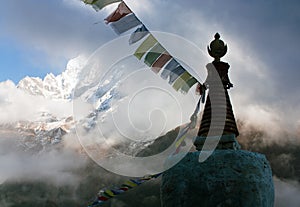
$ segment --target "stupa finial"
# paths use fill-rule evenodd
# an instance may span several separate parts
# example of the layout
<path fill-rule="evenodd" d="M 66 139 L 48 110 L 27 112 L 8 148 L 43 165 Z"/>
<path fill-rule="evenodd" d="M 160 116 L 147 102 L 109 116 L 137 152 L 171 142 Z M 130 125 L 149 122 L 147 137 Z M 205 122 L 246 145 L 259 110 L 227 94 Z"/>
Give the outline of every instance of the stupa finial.
<path fill-rule="evenodd" d="M 218 33 L 216 33 L 214 37 L 215 39 L 209 44 L 211 45 L 207 47 L 209 55 L 215 59 L 215 61 L 220 61 L 220 58 L 224 56 L 227 52 L 227 45 L 221 40 L 220 39 L 220 34 Z"/>

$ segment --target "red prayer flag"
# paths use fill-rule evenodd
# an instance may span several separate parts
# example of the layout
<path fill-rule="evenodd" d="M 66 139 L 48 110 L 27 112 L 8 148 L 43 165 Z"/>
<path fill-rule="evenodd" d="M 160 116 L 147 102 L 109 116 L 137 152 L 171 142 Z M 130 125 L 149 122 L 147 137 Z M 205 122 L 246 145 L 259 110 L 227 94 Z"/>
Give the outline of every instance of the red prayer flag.
<path fill-rule="evenodd" d="M 158 73 L 163 67 L 172 57 L 167 53 L 167 54 L 165 53 L 161 55 L 152 66 L 151 70 L 152 69 L 155 73 Z"/>
<path fill-rule="evenodd" d="M 131 13 L 132 13 L 132 12 L 124 2 L 121 2 L 118 6 L 118 8 L 111 14 L 107 17 L 105 19 L 105 23 L 107 24 L 111 22 L 115 22 L 119 20 L 125 16 Z"/>
<path fill-rule="evenodd" d="M 126 191 L 130 189 L 127 187 L 121 187 L 120 189 L 124 191 Z"/>
<path fill-rule="evenodd" d="M 107 201 L 109 198 L 103 196 L 99 196 L 98 199 L 101 201 Z"/>

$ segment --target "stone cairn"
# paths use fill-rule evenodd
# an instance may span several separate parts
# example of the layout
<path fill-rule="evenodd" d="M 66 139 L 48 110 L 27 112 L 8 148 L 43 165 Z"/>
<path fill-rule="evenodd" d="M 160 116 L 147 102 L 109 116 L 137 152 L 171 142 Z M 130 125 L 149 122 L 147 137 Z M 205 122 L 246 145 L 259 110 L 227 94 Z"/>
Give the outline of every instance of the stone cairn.
<path fill-rule="evenodd" d="M 198 134 L 194 143 L 198 151 L 189 153 L 178 163 L 175 166 L 163 173 L 161 188 L 161 193 L 162 207 L 274 207 L 274 189 L 272 177 L 272 172 L 269 164 L 264 155 L 257 153 L 242 150 L 236 138 L 239 134 L 228 92 L 233 85 L 230 81 L 228 76 L 229 64 L 220 60 L 227 52 L 227 47 L 221 39 L 218 32 L 208 48 L 209 53 L 215 60 L 206 66 L 208 73 L 206 81 L 197 86 L 201 95 L 207 88 L 209 91 L 204 109 Z M 218 141 L 211 155 L 203 162 L 199 162 L 199 154 L 207 150 L 205 143 L 218 137 Z"/>

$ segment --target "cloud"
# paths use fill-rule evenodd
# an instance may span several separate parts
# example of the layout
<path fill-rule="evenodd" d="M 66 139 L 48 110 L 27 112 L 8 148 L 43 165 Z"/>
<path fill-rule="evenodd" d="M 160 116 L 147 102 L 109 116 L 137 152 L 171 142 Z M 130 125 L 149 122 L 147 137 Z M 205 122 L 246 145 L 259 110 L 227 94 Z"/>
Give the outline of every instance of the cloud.
<path fill-rule="evenodd" d="M 275 194 L 275 207 L 280 207 L 284 206 L 295 207 L 299 206 L 300 200 L 299 196 L 300 192 L 300 186 L 299 182 L 291 180 L 281 180 L 275 177 L 274 176 Z"/>
<path fill-rule="evenodd" d="M 206 2 L 188 1 L 190 2 L 174 1 L 153 1 L 149 2 L 145 0 L 139 1 L 140 5 L 136 5 L 128 1 L 128 3 L 147 26 L 151 29 L 177 34 L 197 44 L 208 58 L 206 62 L 202 60 L 198 60 L 199 67 L 195 68 L 203 80 L 205 77 L 205 65 L 212 60 L 205 50 L 216 32 L 220 33 L 222 38 L 228 45 L 229 49 L 227 54 L 223 59 L 228 62 L 231 66 L 229 74 L 234 86 L 230 91 L 233 104 L 238 118 L 242 116 L 247 119 L 246 114 L 250 116 L 249 119 L 254 120 L 254 116 L 261 123 L 260 119 L 270 123 L 271 127 L 275 119 L 280 129 L 285 128 L 289 130 L 295 131 L 295 123 L 300 115 L 299 102 L 299 96 L 296 95 L 300 88 L 296 77 L 299 77 L 298 63 L 295 62 L 296 54 L 299 54 L 296 44 L 290 44 L 289 40 L 296 39 L 300 31 L 295 22 L 300 20 L 299 15 L 293 7 L 298 4 L 295 0 L 288 4 L 284 4 L 280 1 L 276 1 L 271 4 L 268 2 L 249 2 L 245 4 L 238 1 L 226 2 L 212 1 Z M 271 114 L 266 117 L 262 115 L 267 113 Z M 259 111 L 267 112 L 260 115 Z M 143 6 L 143 3 L 151 5 Z"/>
<path fill-rule="evenodd" d="M 36 96 L 30 95 L 23 91 L 17 88 L 13 82 L 10 81 L 0 82 L 0 114 L 1 112 L 0 123 L 3 124 L 8 123 L 12 123 L 18 121 L 34 121 L 42 112 L 46 112 L 50 113 L 55 116 L 60 117 L 67 117 L 72 115 L 72 103 L 63 100 L 59 101 L 59 100 L 56 101 L 47 99 L 41 96 Z"/>
<path fill-rule="evenodd" d="M 86 158 L 80 154 L 72 150 L 65 148 L 63 150 L 55 149 L 54 148 L 50 150 L 41 152 L 38 154 L 33 154 L 29 152 L 22 151 L 18 146 L 21 144 L 16 142 L 21 137 L 16 137 L 17 135 L 8 134 L 4 135 L 1 132 L 0 137 L 0 154 L 1 152 L 0 161 L 0 182 L 9 181 L 40 181 L 48 183 L 52 183 L 56 185 L 75 185 L 79 182 L 79 177 L 73 171 L 82 167 L 86 164 Z M 77 139 L 74 136 L 73 139 Z"/>
<path fill-rule="evenodd" d="M 111 38 L 112 33 L 102 24 L 93 24 L 104 18 L 103 14 L 94 12 L 92 8 L 85 6 L 81 1 L 66 1 L 56 0 L 44 2 L 37 2 L 33 0 L 19 2 L 14 0 L 8 2 L 0 9 L 2 18 L 6 21 L 0 22 L 2 29 L 2 36 L 18 42 L 20 47 L 25 50 L 27 58 L 39 65 L 41 69 L 45 63 L 53 67 L 57 66 L 62 67 L 62 59 L 67 60 L 81 54 L 88 54 L 94 50 L 99 46 Z M 36 50 L 39 56 L 44 53 L 45 58 L 43 59 L 44 63 L 36 59 Z"/>
<path fill-rule="evenodd" d="M 262 108 L 268 107 L 272 110 L 288 114 L 289 119 L 286 125 L 293 125 L 293 121 L 299 116 L 299 97 L 296 92 L 300 89 L 297 79 L 299 75 L 297 54 L 299 54 L 297 44 L 290 44 L 290 40 L 298 38 L 300 30 L 297 26 L 300 18 L 296 9 L 298 1 L 291 1 L 286 4 L 280 1 L 276 1 L 271 4 L 267 2 L 250 2 L 246 4 L 238 1 L 226 2 L 211 1 L 205 2 L 192 1 L 186 2 L 178 1 L 152 1 L 142 0 L 138 2 L 127 1 L 128 4 L 149 29 L 178 34 L 195 43 L 204 50 L 212 39 L 215 32 L 220 32 L 223 39 L 228 44 L 229 50 L 225 58 L 231 65 L 230 74 L 232 81 L 236 87 L 232 90 L 234 103 L 239 113 L 241 106 L 253 104 Z M 54 64 L 59 63 L 62 69 L 61 58 L 68 59 L 82 53 L 89 54 L 104 43 L 117 37 L 110 28 L 101 23 L 102 19 L 113 9 L 114 5 L 97 13 L 90 7 L 77 0 L 65 1 L 38 2 L 31 0 L 24 2 L 18 2 L 14 0 L 6 2 L 6 7 L 2 7 L 1 15 L 7 20 L 2 22 L 4 35 L 17 40 L 28 49 L 40 51 L 47 54 L 48 60 Z M 204 68 L 207 62 L 199 62 L 199 68 Z M 93 23 L 101 21 L 97 26 Z M 33 61 L 40 58 L 32 57 Z"/>

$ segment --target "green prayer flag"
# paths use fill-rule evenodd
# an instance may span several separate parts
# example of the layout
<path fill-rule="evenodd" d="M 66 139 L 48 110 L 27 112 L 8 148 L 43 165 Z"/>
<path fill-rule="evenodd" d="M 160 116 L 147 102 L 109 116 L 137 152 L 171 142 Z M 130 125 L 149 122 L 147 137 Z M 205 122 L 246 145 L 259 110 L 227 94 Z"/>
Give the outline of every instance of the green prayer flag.
<path fill-rule="evenodd" d="M 143 57 L 145 53 L 157 43 L 157 41 L 152 34 L 150 34 L 137 49 L 134 54 L 139 60 Z"/>
<path fill-rule="evenodd" d="M 125 181 L 123 185 L 127 186 L 131 188 L 135 187 L 138 185 L 136 184 L 131 181 L 127 180 L 128 181 Z"/>
<path fill-rule="evenodd" d="M 85 3 L 88 4 L 92 4 L 98 0 L 81 0 Z"/>
<path fill-rule="evenodd" d="M 150 68 L 157 59 L 162 54 L 166 52 L 166 49 L 159 43 L 157 43 L 146 55 L 146 56 L 144 61 Z"/>
<path fill-rule="evenodd" d="M 198 82 L 193 76 L 192 78 L 191 78 L 184 84 L 183 85 L 181 89 L 183 92 L 187 93 L 192 86 Z"/>
<path fill-rule="evenodd" d="M 186 70 L 182 75 L 181 74 L 175 82 L 174 81 L 173 88 L 177 91 L 184 85 L 182 84 L 186 84 L 186 82 L 192 77 Z"/>
<path fill-rule="evenodd" d="M 105 190 L 105 192 L 104 193 L 110 197 L 114 197 L 116 195 L 110 190 Z"/>
<path fill-rule="evenodd" d="M 106 6 L 113 3 L 120 2 L 123 0 L 83 0 L 83 2 L 87 4 L 91 4 L 96 11 L 98 11 L 105 7 Z"/>

